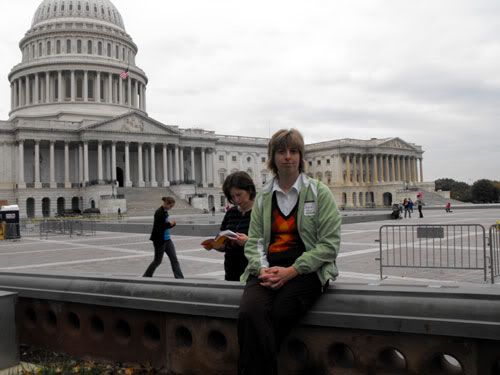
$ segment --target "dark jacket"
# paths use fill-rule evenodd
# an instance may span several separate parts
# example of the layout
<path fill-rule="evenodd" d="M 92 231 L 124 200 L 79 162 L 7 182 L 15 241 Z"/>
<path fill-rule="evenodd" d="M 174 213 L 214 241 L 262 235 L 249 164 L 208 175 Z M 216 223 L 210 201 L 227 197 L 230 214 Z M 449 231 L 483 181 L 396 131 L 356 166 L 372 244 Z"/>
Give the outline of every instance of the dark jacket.
<path fill-rule="evenodd" d="M 163 206 L 160 206 L 155 212 L 154 216 L 154 220 L 152 232 L 150 238 L 151 241 L 156 242 L 164 242 L 164 236 L 165 230 L 174 227 L 167 221 L 169 216 L 168 211 L 165 210 Z"/>

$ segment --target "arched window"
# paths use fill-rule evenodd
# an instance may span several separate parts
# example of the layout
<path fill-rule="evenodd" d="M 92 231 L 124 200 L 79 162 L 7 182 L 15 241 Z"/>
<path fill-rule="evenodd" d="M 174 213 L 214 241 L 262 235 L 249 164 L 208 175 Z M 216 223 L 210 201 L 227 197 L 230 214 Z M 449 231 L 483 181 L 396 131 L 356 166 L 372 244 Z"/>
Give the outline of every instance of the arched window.
<path fill-rule="evenodd" d="M 115 49 L 115 55 L 116 59 L 119 59 L 119 46 L 117 45 Z"/>
<path fill-rule="evenodd" d="M 88 90 L 87 95 L 89 100 L 92 99 L 94 99 L 94 80 L 92 79 L 88 79 Z"/>
<path fill-rule="evenodd" d="M 47 41 L 46 47 L 47 51 L 47 55 L 50 55 L 51 53 L 51 42 L 49 41 Z"/>
<path fill-rule="evenodd" d="M 69 100 L 71 97 L 71 80 L 68 78 L 70 77 L 66 77 L 64 78 L 63 78 L 65 85 L 65 96 L 64 96 L 66 100 Z"/>
<path fill-rule="evenodd" d="M 107 43 L 107 56 L 110 57 L 111 57 L 111 44 L 109 43 Z"/>
<path fill-rule="evenodd" d="M 50 198 L 46 197 L 42 199 L 42 213 L 43 217 L 49 217 L 50 215 Z"/>
<path fill-rule="evenodd" d="M 124 62 L 125 60 L 125 49 L 123 46 L 122 51 L 122 58 Z"/>
<path fill-rule="evenodd" d="M 57 213 L 58 215 L 62 215 L 64 213 L 65 207 L 65 199 L 63 197 L 59 197 L 57 200 Z"/>
<path fill-rule="evenodd" d="M 71 44 L 72 44 L 70 39 L 67 39 L 66 42 L 66 53 L 70 54 L 71 52 Z"/>
<path fill-rule="evenodd" d="M 35 217 L 35 202 L 34 198 L 28 198 L 26 201 L 26 210 L 27 216 L 28 218 L 32 218 Z"/>
<path fill-rule="evenodd" d="M 71 203 L 72 210 L 79 210 L 79 197 L 73 197 Z"/>
<path fill-rule="evenodd" d="M 88 40 L 87 45 L 87 53 L 89 54 L 93 54 L 93 48 L 92 41 L 90 40 Z"/>
<path fill-rule="evenodd" d="M 78 39 L 77 42 L 77 53 L 80 53 L 78 54 L 82 53 L 82 41 Z"/>
<path fill-rule="evenodd" d="M 76 80 L 76 98 L 78 99 L 82 99 L 83 97 L 83 79 L 80 77 L 79 76 Z"/>
<path fill-rule="evenodd" d="M 41 57 L 42 55 L 42 45 L 41 41 L 38 45 L 38 56 Z"/>
<path fill-rule="evenodd" d="M 58 40 L 56 42 L 56 54 L 60 54 L 61 52 L 61 42 L 62 41 Z"/>
<path fill-rule="evenodd" d="M 98 43 L 98 55 L 100 55 L 101 56 L 103 52 L 102 49 L 103 45 L 102 47 L 102 43 L 100 40 Z"/>

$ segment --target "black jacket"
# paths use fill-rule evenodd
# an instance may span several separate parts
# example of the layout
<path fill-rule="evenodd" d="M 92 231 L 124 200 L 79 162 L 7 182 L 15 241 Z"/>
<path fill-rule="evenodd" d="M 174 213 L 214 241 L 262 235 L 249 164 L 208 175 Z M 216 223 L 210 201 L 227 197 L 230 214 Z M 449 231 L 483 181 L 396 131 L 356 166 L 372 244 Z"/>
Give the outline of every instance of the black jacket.
<path fill-rule="evenodd" d="M 165 210 L 163 206 L 160 206 L 155 212 L 154 216 L 154 220 L 152 232 L 150 238 L 151 241 L 156 242 L 164 242 L 164 236 L 165 230 L 174 227 L 167 220 L 169 216 L 168 211 Z"/>

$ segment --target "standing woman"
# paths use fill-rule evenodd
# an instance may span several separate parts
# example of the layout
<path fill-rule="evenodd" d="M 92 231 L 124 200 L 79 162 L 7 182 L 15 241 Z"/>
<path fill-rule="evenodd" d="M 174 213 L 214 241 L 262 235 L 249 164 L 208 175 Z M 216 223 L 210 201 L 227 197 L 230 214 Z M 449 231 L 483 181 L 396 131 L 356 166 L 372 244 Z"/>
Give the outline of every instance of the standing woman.
<path fill-rule="evenodd" d="M 321 182 L 308 177 L 304 172 L 304 143 L 302 135 L 295 129 L 288 130 L 282 129 L 273 134 L 268 146 L 268 166 L 275 176 L 258 195 L 252 211 L 248 240 L 245 246 L 245 254 L 248 259 L 248 265 L 241 279 L 246 284 L 240 305 L 238 321 L 238 338 L 240 349 L 238 372 L 246 375 L 277 374 L 277 357 L 281 343 L 293 327 L 318 299 L 326 288 L 330 279 L 335 279 L 338 273 L 335 261 L 339 250 L 341 218 L 330 189 Z"/>
<path fill-rule="evenodd" d="M 239 281 L 248 263 L 244 253 L 244 246 L 248 238 L 247 236 L 250 223 L 251 212 L 256 194 L 255 186 L 251 178 L 246 172 L 239 171 L 231 174 L 225 179 L 223 186 L 223 192 L 227 199 L 233 206 L 227 210 L 221 225 L 220 230 L 231 230 L 237 234 L 237 239 L 227 239 L 224 243 L 220 244 L 214 241 L 207 243 L 205 242 L 201 244 L 208 250 L 213 248 L 217 250 L 225 253 L 224 267 L 225 271 L 225 280 L 232 281 Z"/>

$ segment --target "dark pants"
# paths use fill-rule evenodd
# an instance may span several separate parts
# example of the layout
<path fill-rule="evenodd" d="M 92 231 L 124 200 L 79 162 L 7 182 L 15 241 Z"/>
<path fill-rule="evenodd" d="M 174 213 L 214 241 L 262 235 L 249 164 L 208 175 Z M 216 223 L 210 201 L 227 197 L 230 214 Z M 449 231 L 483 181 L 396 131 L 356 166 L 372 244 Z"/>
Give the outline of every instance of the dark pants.
<path fill-rule="evenodd" d="M 277 357 L 281 343 L 301 317 L 307 312 L 322 293 L 322 286 L 316 274 L 316 273 L 299 275 L 288 282 L 278 290 L 271 290 L 260 285 L 258 278 L 252 277 L 246 284 L 240 305 L 238 321 L 238 339 L 240 347 L 240 354 L 238 366 L 238 373 L 242 375 L 277 375 Z"/>
<path fill-rule="evenodd" d="M 419 218 L 423 218 L 424 217 L 422 211 L 422 206 L 418 206 Z"/>
<path fill-rule="evenodd" d="M 155 252 L 154 259 L 149 266 L 143 276 L 144 277 L 152 277 L 154 272 L 158 266 L 162 263 L 164 253 L 166 253 L 170 260 L 175 279 L 176 278 L 184 278 L 183 274 L 180 267 L 176 254 L 175 249 L 173 242 L 170 239 L 163 242 L 153 242 Z"/>

